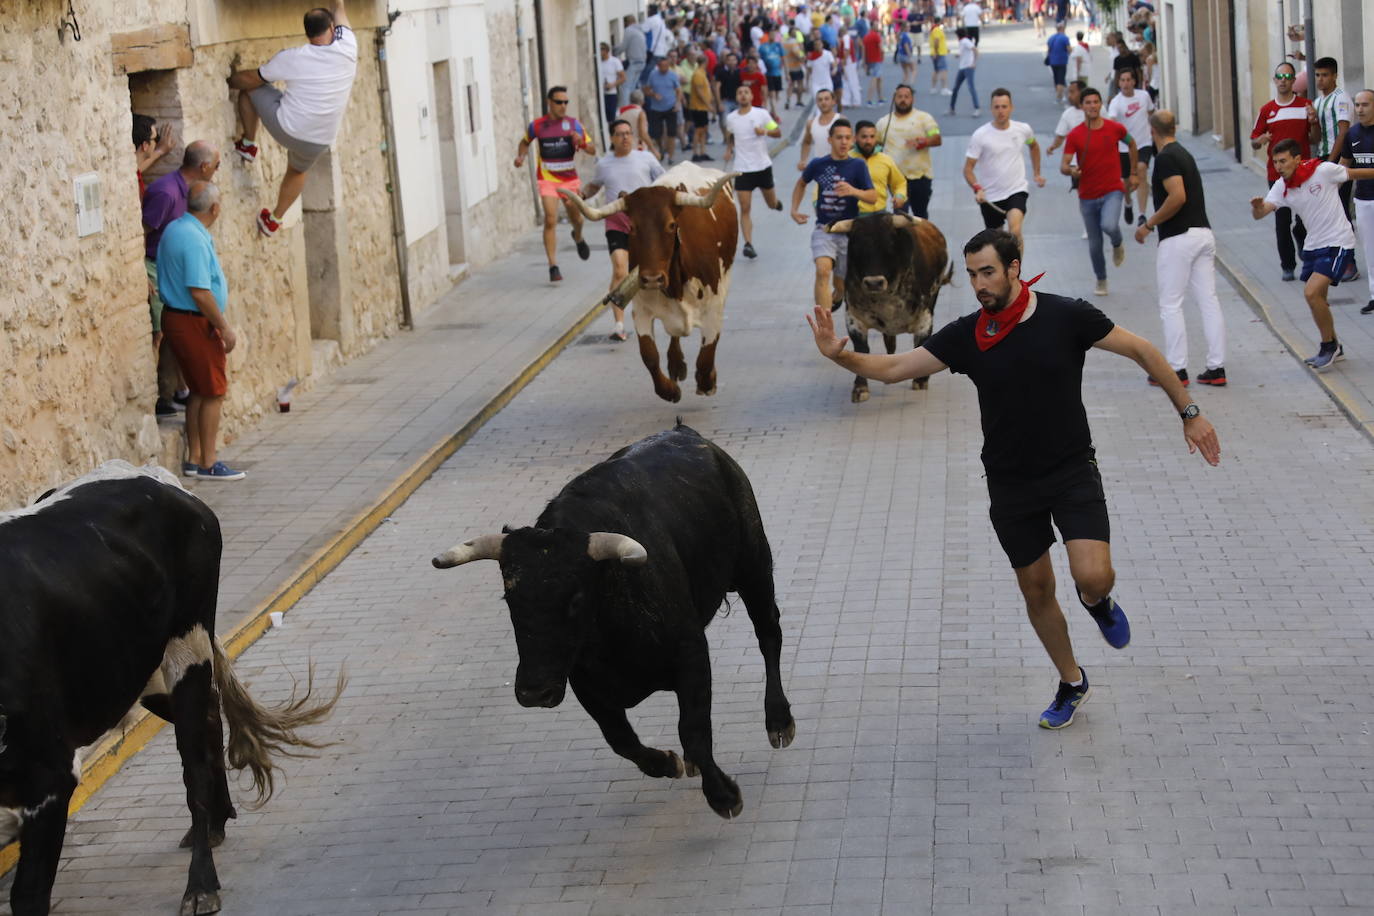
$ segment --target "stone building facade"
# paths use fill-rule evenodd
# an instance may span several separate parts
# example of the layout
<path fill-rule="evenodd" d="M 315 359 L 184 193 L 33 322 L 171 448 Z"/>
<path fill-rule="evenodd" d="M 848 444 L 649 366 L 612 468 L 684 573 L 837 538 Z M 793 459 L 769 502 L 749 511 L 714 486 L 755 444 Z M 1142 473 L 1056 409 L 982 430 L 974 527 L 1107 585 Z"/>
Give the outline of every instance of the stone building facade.
<path fill-rule="evenodd" d="M 248 166 L 231 153 L 237 126 L 233 98 L 223 82 L 233 66 L 257 66 L 281 48 L 302 42 L 301 16 L 307 4 L 277 0 L 109 0 L 73 3 L 81 39 L 76 41 L 67 0 L 0 0 L 0 61 L 7 76 L 0 94 L 9 143 L 0 163 L 0 182 L 9 190 L 0 203 L 7 234 L 0 246 L 0 322 L 6 331 L 0 364 L 0 505 L 12 505 L 107 458 L 172 460 L 153 414 L 155 368 L 142 259 L 142 231 L 129 119 L 134 111 L 169 121 L 179 140 L 160 172 L 179 164 L 183 142 L 204 138 L 220 148 L 223 214 L 212 230 L 231 290 L 227 315 L 241 341 L 231 356 L 223 430 L 228 439 L 274 406 L 276 390 L 293 378 L 307 382 L 324 363 L 361 354 L 401 326 L 401 304 L 375 38 L 386 21 L 384 0 L 353 0 L 348 7 L 359 44 L 358 75 L 335 150 L 312 169 L 300 216 L 288 216 L 288 229 L 275 239 L 260 239 L 255 228 L 256 211 L 274 201 L 286 154 L 269 138 L 257 163 Z M 78 223 L 78 191 L 84 223 Z"/>

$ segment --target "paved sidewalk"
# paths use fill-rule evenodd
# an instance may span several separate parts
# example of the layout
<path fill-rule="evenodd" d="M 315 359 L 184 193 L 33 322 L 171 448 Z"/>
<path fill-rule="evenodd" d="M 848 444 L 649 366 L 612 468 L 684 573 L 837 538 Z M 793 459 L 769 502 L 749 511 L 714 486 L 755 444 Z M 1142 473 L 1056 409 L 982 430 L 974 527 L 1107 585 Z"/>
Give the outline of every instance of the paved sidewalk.
<path fill-rule="evenodd" d="M 1205 180 L 1209 219 L 1217 236 L 1219 260 L 1223 269 L 1298 360 L 1317 352 L 1318 336 L 1303 294 L 1301 281 L 1282 282 L 1277 253 L 1273 215 L 1259 221 L 1252 220 L 1249 199 L 1266 193 L 1265 177 L 1236 162 L 1232 152 L 1217 150 L 1204 138 L 1184 137 L 1183 142 L 1194 155 Z M 1359 310 L 1372 298 L 1367 278 L 1374 265 L 1364 264 L 1362 255 L 1358 257 L 1361 279 L 1332 288 L 1329 299 L 1335 319 L 1337 335 L 1345 348 L 1346 359 L 1318 378 L 1352 422 L 1374 437 L 1374 315 L 1360 315 Z"/>

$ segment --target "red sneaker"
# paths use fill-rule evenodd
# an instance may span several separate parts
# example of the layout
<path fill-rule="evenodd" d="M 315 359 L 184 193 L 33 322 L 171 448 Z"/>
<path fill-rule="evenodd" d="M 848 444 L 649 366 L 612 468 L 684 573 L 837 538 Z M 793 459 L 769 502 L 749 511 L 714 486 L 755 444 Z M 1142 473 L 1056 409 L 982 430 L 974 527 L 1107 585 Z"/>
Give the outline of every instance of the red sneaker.
<path fill-rule="evenodd" d="M 256 160 L 258 153 L 258 149 L 257 145 L 240 138 L 235 141 L 234 150 L 246 161 L 251 163 Z"/>
<path fill-rule="evenodd" d="M 280 222 L 274 218 L 270 210 L 266 208 L 263 208 L 257 218 L 257 224 L 259 232 L 266 237 L 273 237 L 281 227 Z"/>

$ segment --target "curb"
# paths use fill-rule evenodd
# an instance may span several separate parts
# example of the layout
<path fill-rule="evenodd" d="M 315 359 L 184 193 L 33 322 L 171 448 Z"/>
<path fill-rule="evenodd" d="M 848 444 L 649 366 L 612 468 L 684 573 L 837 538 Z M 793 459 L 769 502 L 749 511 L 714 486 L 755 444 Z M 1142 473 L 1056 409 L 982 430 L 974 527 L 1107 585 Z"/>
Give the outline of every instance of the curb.
<path fill-rule="evenodd" d="M 270 628 L 270 614 L 288 612 L 398 508 L 402 505 L 438 468 L 510 402 L 601 314 L 604 298 L 599 294 L 586 312 L 454 433 L 437 444 L 388 487 L 385 493 L 351 519 L 344 528 L 308 558 L 271 597 L 219 638 L 229 659 L 237 658 Z M 82 765 L 82 774 L 69 806 L 69 815 L 74 814 L 168 723 L 135 705 L 120 734 L 107 736 L 90 748 Z M 0 848 L 0 878 L 7 874 L 18 862 L 19 843 Z"/>
<path fill-rule="evenodd" d="M 1302 342 L 1296 341 L 1278 327 L 1263 296 L 1242 274 L 1231 266 L 1219 249 L 1216 255 L 1216 264 L 1225 278 L 1241 295 L 1264 322 L 1268 328 L 1301 365 L 1304 356 L 1299 348 Z M 1360 400 L 1351 387 L 1338 376 L 1329 376 L 1308 369 L 1308 374 L 1315 377 L 1315 381 L 1327 394 L 1354 427 L 1374 442 L 1374 417 L 1366 414 Z"/>

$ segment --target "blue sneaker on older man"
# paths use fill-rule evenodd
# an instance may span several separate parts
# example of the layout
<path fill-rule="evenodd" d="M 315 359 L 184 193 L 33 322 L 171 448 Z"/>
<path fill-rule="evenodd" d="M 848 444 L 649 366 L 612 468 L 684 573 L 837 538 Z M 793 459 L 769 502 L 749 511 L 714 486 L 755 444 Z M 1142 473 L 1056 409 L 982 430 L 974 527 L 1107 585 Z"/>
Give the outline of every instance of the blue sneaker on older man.
<path fill-rule="evenodd" d="M 240 470 L 231 469 L 221 461 L 217 461 L 210 468 L 200 467 L 196 478 L 200 480 L 229 481 L 239 480 L 246 477 L 246 473 Z"/>

